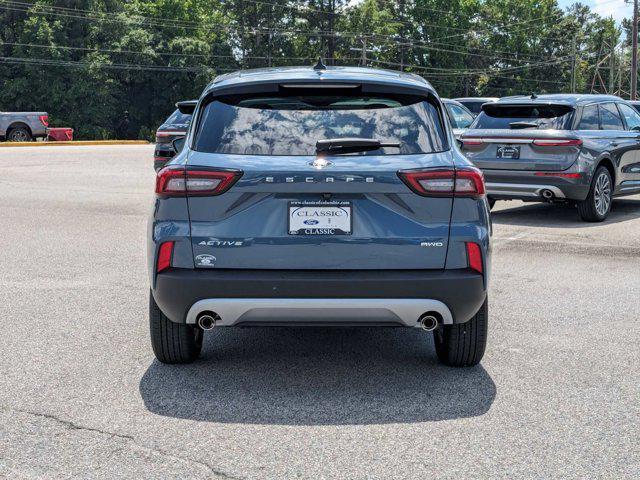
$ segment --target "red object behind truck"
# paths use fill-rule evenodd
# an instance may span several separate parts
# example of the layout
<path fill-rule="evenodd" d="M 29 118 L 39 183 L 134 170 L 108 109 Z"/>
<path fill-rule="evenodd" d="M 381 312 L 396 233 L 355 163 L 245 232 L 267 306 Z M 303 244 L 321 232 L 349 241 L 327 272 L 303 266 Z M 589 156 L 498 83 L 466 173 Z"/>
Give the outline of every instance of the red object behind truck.
<path fill-rule="evenodd" d="M 47 131 L 48 141 L 73 141 L 73 128 L 68 128 L 60 127 L 58 128 L 48 128 Z"/>

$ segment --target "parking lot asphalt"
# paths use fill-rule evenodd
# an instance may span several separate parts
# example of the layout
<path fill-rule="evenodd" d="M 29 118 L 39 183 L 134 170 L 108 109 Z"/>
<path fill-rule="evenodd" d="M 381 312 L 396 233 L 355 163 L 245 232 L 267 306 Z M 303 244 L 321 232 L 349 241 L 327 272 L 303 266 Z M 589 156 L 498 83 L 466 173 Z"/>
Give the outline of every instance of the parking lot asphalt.
<path fill-rule="evenodd" d="M 582 223 L 573 208 L 499 201 L 493 216 L 494 225 L 489 344 L 482 365 L 468 370 L 438 366 L 430 335 L 410 329 L 222 329 L 207 333 L 201 361 L 189 366 L 166 366 L 155 361 L 149 344 L 147 319 L 146 222 L 153 198 L 152 146 L 4 148 L 0 154 L 0 478 L 217 478 L 221 479 L 346 478 L 640 478 L 640 196 L 616 200 L 610 219 L 601 225 Z"/>

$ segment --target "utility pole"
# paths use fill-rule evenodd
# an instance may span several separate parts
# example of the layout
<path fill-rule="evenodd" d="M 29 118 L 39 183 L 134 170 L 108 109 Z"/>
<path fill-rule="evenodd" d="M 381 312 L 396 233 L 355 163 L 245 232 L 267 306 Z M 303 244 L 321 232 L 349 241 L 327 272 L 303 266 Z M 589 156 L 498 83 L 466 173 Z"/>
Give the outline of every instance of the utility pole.
<path fill-rule="evenodd" d="M 621 44 L 620 51 L 619 73 L 618 76 L 618 86 L 617 93 L 615 93 L 619 96 L 622 96 L 622 85 L 623 71 L 624 51 L 624 44 Z"/>
<path fill-rule="evenodd" d="M 632 35 L 632 54 L 631 77 L 631 100 L 636 100 L 637 94 L 637 87 L 638 65 L 638 0 L 634 0 L 633 22 Z"/>
<path fill-rule="evenodd" d="M 616 39 L 615 30 L 612 31 L 611 44 L 610 58 L 609 69 L 609 94 L 614 94 L 615 86 L 615 57 Z"/>
<path fill-rule="evenodd" d="M 404 45 L 406 25 L 405 24 L 405 14 L 404 16 L 405 8 L 405 0 L 398 0 L 398 11 L 399 19 L 401 24 L 400 33 L 400 71 L 404 71 L 405 61 L 405 49 Z"/>
<path fill-rule="evenodd" d="M 335 49 L 335 18 L 336 4 L 335 0 L 329 0 L 328 5 L 328 27 L 329 32 L 327 53 L 329 65 L 334 65 Z M 323 4 L 324 7 L 324 1 Z"/>
<path fill-rule="evenodd" d="M 271 5 L 269 6 L 268 17 L 268 42 L 267 51 L 268 63 L 268 67 L 272 67 L 272 14 L 273 6 Z"/>
<path fill-rule="evenodd" d="M 571 93 L 576 93 L 577 75 L 577 35 L 574 35 L 573 39 L 572 48 L 573 52 L 572 59 L 571 84 Z"/>
<path fill-rule="evenodd" d="M 361 39 L 362 44 L 362 48 L 350 48 L 349 50 L 353 52 L 359 52 L 361 55 L 360 66 L 366 67 L 367 65 L 368 58 L 367 57 L 367 53 L 369 52 L 373 53 L 375 51 L 371 50 L 367 50 L 367 37 L 365 36 L 364 35 Z"/>

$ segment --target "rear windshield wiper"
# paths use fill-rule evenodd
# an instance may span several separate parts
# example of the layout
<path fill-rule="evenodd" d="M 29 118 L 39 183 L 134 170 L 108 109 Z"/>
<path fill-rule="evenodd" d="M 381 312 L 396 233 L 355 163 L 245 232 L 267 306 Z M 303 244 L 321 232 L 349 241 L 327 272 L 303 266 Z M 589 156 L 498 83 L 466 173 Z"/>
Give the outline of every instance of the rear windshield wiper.
<path fill-rule="evenodd" d="M 515 129 L 537 128 L 538 128 L 539 125 L 537 123 L 533 122 L 519 121 L 515 121 L 517 122 L 513 122 L 509 123 L 510 128 Z"/>
<path fill-rule="evenodd" d="M 355 138 L 339 138 L 333 139 L 318 140 L 316 144 L 316 153 L 321 154 L 343 154 L 359 152 L 373 151 L 385 147 L 389 147 L 400 148 L 400 143 L 394 142 L 388 143 L 384 143 L 377 139 Z"/>

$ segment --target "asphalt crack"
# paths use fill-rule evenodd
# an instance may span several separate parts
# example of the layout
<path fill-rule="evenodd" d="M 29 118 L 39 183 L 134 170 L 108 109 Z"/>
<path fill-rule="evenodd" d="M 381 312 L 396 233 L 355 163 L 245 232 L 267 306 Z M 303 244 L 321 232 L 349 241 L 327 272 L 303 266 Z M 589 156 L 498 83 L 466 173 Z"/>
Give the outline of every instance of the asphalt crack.
<path fill-rule="evenodd" d="M 95 428 L 79 425 L 71 421 L 62 419 L 54 415 L 19 409 L 12 409 L 15 411 L 29 415 L 52 420 L 62 425 L 71 430 L 78 430 L 94 432 L 111 436 L 113 438 L 120 438 L 128 440 L 135 440 L 132 436 L 117 433 Z"/>
<path fill-rule="evenodd" d="M 110 431 L 97 428 L 80 425 L 72 421 L 61 418 L 55 415 L 15 408 L 3 407 L 3 410 L 9 410 L 40 418 L 51 420 L 61 425 L 69 430 L 91 432 L 109 436 L 111 438 L 121 439 L 132 443 L 138 447 L 143 449 L 160 455 L 164 457 L 168 457 L 180 460 L 187 463 L 191 463 L 199 466 L 205 469 L 211 474 L 218 478 L 232 480 L 241 480 L 241 477 L 237 477 L 216 469 L 206 462 L 200 460 L 170 452 L 160 448 L 145 445 L 137 441 L 133 436 Z"/>

